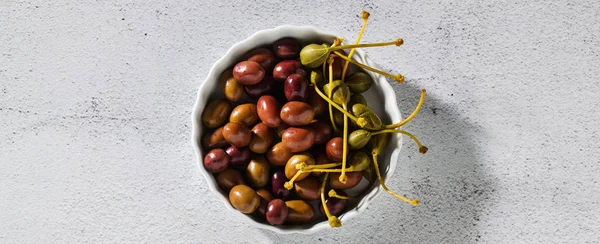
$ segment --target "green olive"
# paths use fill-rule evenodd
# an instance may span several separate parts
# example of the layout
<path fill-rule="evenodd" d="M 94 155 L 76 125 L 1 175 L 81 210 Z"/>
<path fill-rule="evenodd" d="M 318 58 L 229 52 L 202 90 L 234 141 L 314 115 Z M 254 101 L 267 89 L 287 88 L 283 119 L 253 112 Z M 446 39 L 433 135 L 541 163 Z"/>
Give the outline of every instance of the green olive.
<path fill-rule="evenodd" d="M 359 93 L 354 93 L 350 98 L 349 105 L 350 109 L 354 104 L 361 104 L 367 106 L 367 102 L 363 95 Z"/>
<path fill-rule="evenodd" d="M 362 148 L 365 147 L 370 140 L 372 136 L 372 133 L 366 130 L 362 129 L 358 129 L 354 131 L 348 136 L 348 144 L 351 150 L 357 150 Z"/>
<path fill-rule="evenodd" d="M 391 136 L 389 133 L 382 133 L 384 134 L 379 134 L 371 137 L 368 144 L 367 143 L 368 148 L 371 152 L 371 154 L 378 155 L 382 153 L 384 151 L 388 144 L 389 140 Z"/>
<path fill-rule="evenodd" d="M 361 151 L 357 151 L 352 154 L 349 159 L 349 163 L 351 167 L 352 167 L 354 171 L 362 171 L 367 169 L 371 163 L 370 157 L 365 153 Z"/>
<path fill-rule="evenodd" d="M 322 65 L 326 61 L 329 56 L 329 46 L 326 44 L 318 45 L 320 44 L 309 44 L 303 48 L 300 52 L 300 60 L 303 65 L 312 68 L 316 68 Z"/>
<path fill-rule="evenodd" d="M 311 72 L 310 79 L 311 83 L 315 83 L 317 84 L 322 82 L 323 80 L 323 75 L 322 71 L 318 70 L 314 70 Z"/>
<path fill-rule="evenodd" d="M 331 92 L 331 98 L 335 103 L 340 104 L 347 104 L 350 99 L 350 91 L 345 83 L 340 80 L 334 80 L 331 84 L 327 83 L 323 86 L 323 88 L 325 95 L 329 95 L 330 90 Z"/>
<path fill-rule="evenodd" d="M 356 117 L 366 119 L 367 123 L 363 128 L 371 130 L 376 130 L 381 128 L 382 126 L 382 122 L 381 120 L 371 109 L 364 105 L 360 104 L 354 104 L 352 107 L 352 112 Z"/>
<path fill-rule="evenodd" d="M 366 73 L 362 72 L 356 72 L 346 77 L 345 82 L 351 92 L 356 93 L 362 93 L 368 90 L 371 86 L 373 82 L 372 77 Z"/>
<path fill-rule="evenodd" d="M 210 102 L 205 108 L 202 115 L 202 120 L 203 124 L 209 128 L 216 128 L 226 123 L 229 115 L 231 111 L 231 103 L 226 99 L 222 98 L 220 99 L 216 99 Z"/>

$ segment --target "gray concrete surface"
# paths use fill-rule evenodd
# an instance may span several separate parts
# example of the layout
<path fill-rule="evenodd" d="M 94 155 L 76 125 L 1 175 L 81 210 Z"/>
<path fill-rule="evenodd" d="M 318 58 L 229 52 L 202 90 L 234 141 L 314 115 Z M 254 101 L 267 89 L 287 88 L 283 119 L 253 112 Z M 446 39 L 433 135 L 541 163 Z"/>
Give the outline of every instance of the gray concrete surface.
<path fill-rule="evenodd" d="M 290 3 L 279 1 L 187 1 L 167 3 L 160 1 L 3 1 L 0 6 L 0 243 L 217 243 L 597 243 L 600 239 L 600 140 L 598 131 L 600 116 L 600 2 L 592 0 L 570 1 L 377 1 Z M 364 8 L 372 14 L 364 40 L 373 42 L 403 36 L 404 47 L 372 49 L 367 52 L 384 68 L 406 74 L 407 84 L 394 84 L 401 108 L 407 113 L 415 106 L 421 86 L 430 92 L 422 112 L 407 129 L 418 135 L 430 148 L 430 153 L 419 156 L 414 145 L 407 143 L 390 187 L 420 199 L 423 205 L 414 208 L 381 194 L 364 213 L 339 229 L 323 231 L 313 235 L 280 235 L 252 228 L 234 218 L 211 194 L 197 169 L 190 138 L 190 115 L 197 89 L 213 63 L 234 43 L 259 30 L 283 24 L 314 25 L 354 39 L 360 25 L 359 13 Z"/>

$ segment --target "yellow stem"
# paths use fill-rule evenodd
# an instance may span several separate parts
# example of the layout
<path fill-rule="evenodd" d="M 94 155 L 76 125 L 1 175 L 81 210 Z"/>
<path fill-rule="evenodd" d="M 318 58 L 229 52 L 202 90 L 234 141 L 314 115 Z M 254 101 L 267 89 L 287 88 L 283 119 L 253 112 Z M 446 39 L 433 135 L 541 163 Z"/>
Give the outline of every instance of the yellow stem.
<path fill-rule="evenodd" d="M 362 37 L 364 33 L 369 15 L 370 15 L 367 11 L 363 10 L 362 12 L 362 16 L 363 22 L 356 41 L 355 40 L 355 44 L 359 44 Z M 347 61 L 346 61 L 342 71 L 342 81 L 344 81 L 346 72 L 349 66 L 349 62 Z M 357 48 L 352 48 L 349 53 L 347 57 L 352 58 L 353 55 L 356 49 Z"/>
<path fill-rule="evenodd" d="M 338 46 L 329 48 L 330 52 L 331 52 L 343 49 L 354 48 L 359 48 L 374 47 L 387 46 L 394 45 L 399 46 L 403 44 L 403 38 L 399 38 L 393 41 L 377 43 L 359 44 L 354 44 Z"/>
<path fill-rule="evenodd" d="M 359 127 L 363 128 L 367 123 L 367 121 L 363 118 L 358 118 L 355 116 L 349 113 L 341 107 L 331 100 L 319 90 L 315 83 L 312 83 L 315 85 L 314 88 L 318 95 L 320 96 L 331 105 L 354 121 Z"/>
<path fill-rule="evenodd" d="M 291 190 L 293 187 L 294 181 L 305 171 L 301 170 L 298 170 L 294 176 L 290 180 L 290 181 L 284 183 L 284 187 L 288 190 Z"/>
<path fill-rule="evenodd" d="M 417 115 L 421 108 L 424 102 L 426 91 L 427 90 L 423 89 L 421 91 L 421 96 L 417 106 L 410 116 L 408 117 L 404 120 L 400 122 L 393 124 L 384 126 L 384 128 L 389 129 L 397 128 L 403 125 L 408 123 L 410 121 Z"/>
<path fill-rule="evenodd" d="M 329 57 L 329 58 L 327 61 L 327 62 L 329 69 L 329 86 L 330 88 L 328 92 L 328 97 L 331 101 L 332 94 L 332 90 L 333 74 L 333 58 Z M 329 105 L 329 112 L 330 118 L 334 131 L 338 131 L 337 124 L 336 126 L 335 120 L 333 114 L 332 104 L 330 102 Z"/>
<path fill-rule="evenodd" d="M 322 205 L 325 213 L 328 219 L 329 225 L 332 227 L 340 227 L 341 223 L 337 217 L 332 215 L 327 206 L 325 199 L 325 193 L 324 195 L 325 188 L 329 174 L 330 173 L 326 173 L 323 179 L 320 190 L 321 202 Z"/>
<path fill-rule="evenodd" d="M 339 181 L 343 184 L 347 183 L 346 168 L 347 154 L 348 152 L 347 147 L 348 127 L 348 117 L 344 115 L 343 145 L 343 149 L 342 168 L 341 173 L 339 177 Z M 345 103 L 341 105 L 343 105 L 343 109 L 347 111 L 347 104 Z"/>
<path fill-rule="evenodd" d="M 399 195 L 392 191 L 387 188 L 381 177 L 377 161 L 377 156 L 378 155 L 374 154 L 373 155 L 374 168 L 375 168 L 378 179 L 383 189 L 390 194 L 399 199 L 414 206 L 417 206 L 419 202 L 418 200 L 411 200 Z"/>
<path fill-rule="evenodd" d="M 428 150 L 428 148 L 427 147 L 422 145 L 421 143 L 415 136 L 408 132 L 403 130 L 397 129 L 385 129 L 383 130 L 382 130 L 372 133 L 372 136 L 385 133 L 400 133 L 408 136 L 417 144 L 419 148 L 419 152 L 422 154 L 426 153 Z"/>
<path fill-rule="evenodd" d="M 336 51 L 334 53 L 340 57 L 341 58 L 358 66 L 361 68 L 374 72 L 393 79 L 400 83 L 404 83 L 404 78 L 401 74 L 393 75 L 389 73 L 382 71 L 360 63 L 351 59 Z"/>
<path fill-rule="evenodd" d="M 307 165 L 302 163 L 296 165 L 296 169 L 301 170 L 321 169 L 324 169 L 336 167 L 341 165 L 341 163 L 335 163 L 316 165 Z"/>
<path fill-rule="evenodd" d="M 316 169 L 303 170 L 303 172 L 326 172 L 335 173 L 339 173 L 343 170 L 341 169 L 324 169 L 314 168 Z M 353 166 L 351 166 L 345 169 L 346 172 L 354 172 L 359 170 L 355 170 Z"/>
<path fill-rule="evenodd" d="M 336 191 L 332 189 L 328 192 L 328 196 L 331 197 L 333 197 L 346 200 L 351 199 L 348 197 L 339 195 L 335 192 Z"/>

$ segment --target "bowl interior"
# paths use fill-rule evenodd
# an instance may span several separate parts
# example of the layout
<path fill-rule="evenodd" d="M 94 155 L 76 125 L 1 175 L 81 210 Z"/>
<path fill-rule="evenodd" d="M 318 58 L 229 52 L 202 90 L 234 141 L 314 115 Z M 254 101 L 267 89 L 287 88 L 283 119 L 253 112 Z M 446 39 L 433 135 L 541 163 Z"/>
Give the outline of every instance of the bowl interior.
<path fill-rule="evenodd" d="M 311 233 L 321 229 L 330 228 L 325 217 L 320 217 L 320 213 L 316 204 L 315 212 L 316 216 L 315 220 L 311 223 L 304 225 L 286 226 L 288 225 L 272 226 L 264 223 L 254 215 L 243 214 L 232 208 L 228 200 L 228 193 L 219 188 L 213 175 L 205 170 L 203 166 L 204 151 L 201 146 L 201 137 L 205 132 L 201 123 L 201 116 L 206 104 L 216 98 L 222 97 L 218 82 L 220 74 L 237 63 L 242 55 L 254 48 L 271 44 L 282 37 L 292 37 L 297 39 L 304 45 L 311 43 L 320 43 L 325 42 L 330 43 L 335 39 L 334 35 L 309 26 L 281 26 L 276 28 L 260 31 L 231 47 L 226 54 L 213 65 L 205 81 L 201 84 L 192 117 L 193 130 L 192 135 L 192 143 L 196 152 L 199 170 L 205 177 L 211 190 L 216 193 L 217 197 L 223 201 L 227 209 L 231 210 L 241 218 L 245 219 L 255 226 L 281 233 Z M 392 88 L 384 77 L 371 72 L 367 72 L 372 76 L 374 82 L 373 87 L 363 94 L 372 110 L 378 114 L 385 123 L 401 120 L 401 115 L 397 105 L 394 92 Z M 369 201 L 373 199 L 381 190 L 379 184 L 368 185 L 368 180 L 364 179 L 357 188 L 361 188 L 364 196 L 353 198 L 348 203 L 345 213 L 340 216 L 342 223 L 351 218 L 366 208 Z M 387 180 L 394 170 L 398 157 L 402 141 L 400 135 L 393 135 L 385 152 L 379 158 L 380 169 L 383 179 Z M 377 67 L 360 48 L 355 53 L 353 58 L 362 63 Z M 349 194 L 358 193 L 354 191 Z"/>

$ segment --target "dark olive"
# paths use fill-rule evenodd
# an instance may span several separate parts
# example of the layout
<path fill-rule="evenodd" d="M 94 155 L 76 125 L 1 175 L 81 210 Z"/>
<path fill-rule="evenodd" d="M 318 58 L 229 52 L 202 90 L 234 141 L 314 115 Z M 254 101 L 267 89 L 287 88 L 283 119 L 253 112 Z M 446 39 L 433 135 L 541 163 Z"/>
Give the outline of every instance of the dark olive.
<path fill-rule="evenodd" d="M 251 103 L 247 103 L 245 104 L 241 104 L 235 107 L 231 113 L 231 114 L 229 118 L 229 122 L 237 122 L 245 124 L 247 127 L 251 127 L 256 124 L 258 120 L 257 107 L 255 104 Z"/>
<path fill-rule="evenodd" d="M 288 101 L 304 101 L 307 99 L 308 91 L 308 84 L 306 79 L 303 75 L 295 73 L 297 74 L 292 74 L 287 77 L 284 83 L 284 93 Z"/>
<path fill-rule="evenodd" d="M 308 87 L 308 97 L 307 102 L 312 106 L 315 116 L 317 116 L 321 114 L 325 111 L 326 111 L 327 105 L 326 101 L 321 98 L 315 91 L 313 86 Z"/>
<path fill-rule="evenodd" d="M 321 181 L 315 177 L 310 177 L 310 176 L 300 181 L 296 181 L 294 184 L 294 188 L 296 193 L 301 199 L 308 200 L 316 200 L 320 199 L 320 191 Z"/>
<path fill-rule="evenodd" d="M 344 190 L 352 188 L 359 184 L 363 177 L 363 173 L 362 171 L 358 171 L 356 172 L 346 172 L 347 180 L 346 184 L 342 183 L 339 181 L 339 177 L 342 173 L 332 173 L 330 176 L 329 181 L 329 185 L 331 188 Z"/>
<path fill-rule="evenodd" d="M 263 78 L 265 76 L 265 72 L 259 63 L 252 61 L 243 61 L 236 64 L 233 69 L 233 76 L 237 79 L 240 84 L 247 85 L 251 85 L 259 83 Z"/>
<path fill-rule="evenodd" d="M 312 108 L 309 104 L 303 102 L 295 101 L 291 101 L 285 104 L 284 104 L 281 110 L 280 114 L 280 118 L 286 123 L 291 126 L 297 126 L 306 125 L 312 122 L 314 116 L 314 112 Z"/>
<path fill-rule="evenodd" d="M 308 153 L 299 153 L 301 154 L 296 154 L 289 159 L 285 166 L 285 175 L 288 179 L 292 179 L 294 176 L 298 171 L 298 169 L 296 169 L 296 165 L 303 163 L 307 165 L 314 165 L 315 163 L 314 158 Z M 310 173 L 311 172 L 307 172 L 305 173 L 301 173 L 295 180 L 299 181 L 305 179 Z"/>
<path fill-rule="evenodd" d="M 289 148 L 287 148 L 283 142 L 280 142 L 274 145 L 267 151 L 266 156 L 270 163 L 277 166 L 285 166 L 285 165 L 291 156 L 292 157 L 293 153 L 291 152 Z"/>
<path fill-rule="evenodd" d="M 208 172 L 215 173 L 216 173 L 220 172 L 224 170 L 229 166 L 230 162 L 230 158 L 228 154 L 222 149 L 218 148 L 210 151 L 205 155 L 203 163 L 205 168 Z"/>
<path fill-rule="evenodd" d="M 362 72 L 356 72 L 346 77 L 345 82 L 349 89 L 352 93 L 362 93 L 367 91 L 371 86 L 373 82 L 372 78 L 369 74 Z"/>
<path fill-rule="evenodd" d="M 245 147 L 243 148 L 239 148 L 235 146 L 231 145 L 231 146 L 227 148 L 226 152 L 231 158 L 231 165 L 236 166 L 243 166 L 245 167 L 250 161 L 251 157 L 251 153 L 249 149 Z"/>
<path fill-rule="evenodd" d="M 203 124 L 209 128 L 216 128 L 222 125 L 226 122 L 229 115 L 231 111 L 231 103 L 226 99 L 222 98 L 220 99 L 216 99 L 210 102 L 205 108 L 202 114 L 202 120 Z"/>
<path fill-rule="evenodd" d="M 331 108 L 333 109 L 333 115 L 335 124 L 339 127 L 337 128 L 343 128 L 344 120 L 344 114 L 336 109 L 335 108 Z M 349 118 L 348 120 L 349 124 L 351 120 Z"/>
<path fill-rule="evenodd" d="M 262 219 L 266 220 L 266 214 L 269 201 L 268 201 L 264 199 L 259 195 L 260 201 L 258 208 L 253 212 Z M 257 193 L 258 195 L 258 192 Z"/>
<path fill-rule="evenodd" d="M 287 200 L 291 197 L 291 193 L 290 190 L 286 189 L 284 185 L 287 180 L 284 169 L 283 168 L 279 168 L 272 174 L 271 179 L 272 192 L 275 198 L 285 200 L 283 201 Z"/>
<path fill-rule="evenodd" d="M 266 190 L 268 189 L 261 188 L 261 189 L 256 190 L 256 192 L 260 197 L 268 202 L 269 201 L 273 200 L 274 198 L 270 191 Z"/>
<path fill-rule="evenodd" d="M 244 184 L 246 184 L 242 175 L 240 172 L 232 168 L 228 167 L 223 171 L 217 174 L 217 175 L 216 179 L 218 184 L 221 188 L 227 192 L 232 188 L 237 185 Z"/>
<path fill-rule="evenodd" d="M 238 80 L 234 78 L 232 73 L 232 69 L 229 69 L 222 73 L 220 77 L 220 87 L 226 98 L 230 101 L 237 101 L 241 99 L 243 95 L 244 91 L 244 86 L 237 81 Z"/>
<path fill-rule="evenodd" d="M 293 200 L 285 202 L 288 209 L 288 214 L 285 222 L 289 224 L 305 224 L 311 222 L 314 216 L 314 210 L 312 206 L 305 201 L 301 200 Z"/>
<path fill-rule="evenodd" d="M 308 150 L 314 143 L 315 135 L 311 128 L 294 127 L 288 127 L 282 134 L 281 138 L 284 145 L 292 152 L 300 152 Z"/>
<path fill-rule="evenodd" d="M 220 127 L 205 135 L 202 140 L 202 144 L 205 149 L 209 149 L 222 148 L 226 147 L 230 144 L 224 139 L 223 134 L 223 127 Z"/>
<path fill-rule="evenodd" d="M 300 62 L 296 60 L 286 60 L 279 62 L 274 68 L 273 72 L 273 76 L 276 80 L 283 81 L 290 75 L 296 73 L 300 69 L 302 69 L 302 66 Z"/>
<path fill-rule="evenodd" d="M 335 216 L 339 216 L 343 211 L 345 207 L 347 204 L 348 200 L 334 197 L 330 197 L 326 198 L 326 204 L 330 213 L 331 214 Z M 348 194 L 341 190 L 337 190 L 336 192 L 338 195 L 347 197 L 349 195 Z M 325 214 L 324 209 L 322 205 L 318 205 L 320 206 L 320 211 L 324 216 Z"/>
<path fill-rule="evenodd" d="M 273 131 L 265 124 L 262 122 L 255 125 L 251 130 L 252 134 L 251 136 L 251 140 L 248 147 L 252 152 L 260 154 L 264 154 L 268 150 L 271 145 L 273 141 L 274 136 L 273 135 Z"/>
<path fill-rule="evenodd" d="M 331 137 L 333 129 L 332 128 L 331 123 L 327 120 L 320 120 L 310 125 L 315 133 L 315 144 L 322 144 L 328 142 Z"/>
<path fill-rule="evenodd" d="M 282 135 L 285 130 L 290 127 L 289 125 L 285 123 L 281 123 L 280 125 L 275 128 L 275 129 L 277 136 L 281 138 Z"/>
<path fill-rule="evenodd" d="M 292 38 L 282 38 L 274 43 L 273 46 L 273 53 L 279 58 L 283 60 L 296 59 L 300 56 L 299 55 L 301 48 L 300 44 L 296 39 Z"/>
<path fill-rule="evenodd" d="M 268 70 L 272 68 L 275 62 L 275 57 L 272 51 L 266 48 L 255 48 L 244 55 L 242 59 L 259 63 L 259 64 L 264 70 Z"/>
<path fill-rule="evenodd" d="M 344 66 L 346 61 L 335 54 L 330 54 L 330 56 L 334 58 L 334 61 L 332 65 L 333 71 L 333 78 L 334 80 L 341 79 L 342 75 L 343 67 Z M 329 79 L 329 66 L 327 66 L 325 74 L 325 80 L 328 81 Z M 346 75 L 348 74 L 348 70 L 346 70 Z"/>
<path fill-rule="evenodd" d="M 270 76 L 265 76 L 262 81 L 256 84 L 252 85 L 246 85 L 245 87 L 245 91 L 247 95 L 253 98 L 258 98 L 263 95 L 267 94 L 272 93 L 275 86 L 275 80 Z"/>
<path fill-rule="evenodd" d="M 372 154 L 378 155 L 382 153 L 384 151 L 388 144 L 389 140 L 391 136 L 389 133 L 382 133 L 384 134 L 379 134 L 371 137 L 371 139 L 367 145 Z"/>
<path fill-rule="evenodd" d="M 367 102 L 365 98 L 359 93 L 355 93 L 351 95 L 349 103 L 348 102 L 348 107 L 350 107 L 350 108 L 355 104 L 362 104 L 366 106 L 367 106 Z"/>
<path fill-rule="evenodd" d="M 251 137 L 251 132 L 246 126 L 241 123 L 235 122 L 230 122 L 225 125 L 223 131 L 223 135 L 226 141 L 232 145 L 239 147 L 243 147 L 249 144 Z"/>
<path fill-rule="evenodd" d="M 288 208 L 284 201 L 280 199 L 275 199 L 271 201 L 270 201 L 267 208 L 266 215 L 266 219 L 269 224 L 274 225 L 280 225 L 284 223 L 287 217 L 288 213 Z"/>
<path fill-rule="evenodd" d="M 254 212 L 258 207 L 260 203 L 260 198 L 253 189 L 248 186 L 241 184 L 242 185 L 237 185 L 233 187 L 229 193 L 229 200 L 233 207 L 243 213 L 248 214 Z"/>
<path fill-rule="evenodd" d="M 313 151 L 313 156 L 315 160 L 315 165 L 319 165 L 328 164 L 332 163 L 327 156 L 324 149 L 322 148 Z M 316 176 L 320 176 L 324 174 L 323 172 L 312 172 L 311 175 Z"/>
<path fill-rule="evenodd" d="M 330 139 L 326 145 L 326 152 L 327 156 L 331 161 L 336 162 L 341 162 L 343 157 L 343 139 L 340 137 L 335 137 L 331 139 Z"/>
<path fill-rule="evenodd" d="M 259 98 L 257 102 L 257 112 L 258 116 L 261 120 L 264 123 L 268 126 L 272 128 L 278 127 L 281 122 L 280 113 L 281 108 L 279 103 L 275 97 L 268 95 L 264 95 Z"/>
<path fill-rule="evenodd" d="M 246 174 L 247 178 L 252 186 L 257 188 L 264 187 L 268 183 L 269 177 L 269 164 L 264 156 L 260 155 L 250 161 L 246 169 Z"/>

